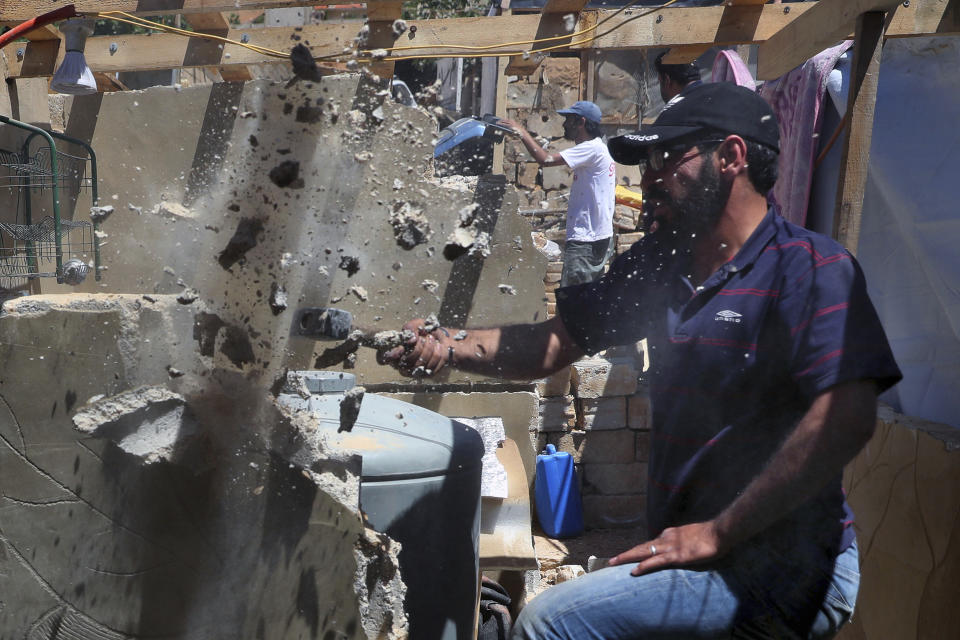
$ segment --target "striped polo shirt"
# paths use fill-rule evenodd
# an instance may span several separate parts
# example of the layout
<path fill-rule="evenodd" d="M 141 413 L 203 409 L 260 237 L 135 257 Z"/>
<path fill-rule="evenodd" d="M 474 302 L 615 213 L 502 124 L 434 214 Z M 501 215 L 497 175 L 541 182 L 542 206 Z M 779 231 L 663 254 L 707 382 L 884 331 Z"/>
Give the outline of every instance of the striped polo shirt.
<path fill-rule="evenodd" d="M 647 338 L 651 365 L 648 377 L 652 411 L 652 425 L 647 507 L 649 533 L 652 537 L 667 527 L 712 519 L 732 501 L 758 473 L 818 395 L 838 383 L 873 378 L 881 391 L 895 384 L 901 376 L 868 293 L 862 271 L 850 253 L 833 240 L 787 222 L 771 209 L 735 257 L 697 287 L 691 282 L 691 251 L 666 230 L 646 237 L 617 259 L 605 276 L 596 281 L 557 290 L 558 312 L 572 338 L 587 354 Z M 820 493 L 771 529 L 768 534 L 815 536 L 836 551 L 844 549 L 853 541 L 852 516 L 844 500 L 839 476 Z"/>

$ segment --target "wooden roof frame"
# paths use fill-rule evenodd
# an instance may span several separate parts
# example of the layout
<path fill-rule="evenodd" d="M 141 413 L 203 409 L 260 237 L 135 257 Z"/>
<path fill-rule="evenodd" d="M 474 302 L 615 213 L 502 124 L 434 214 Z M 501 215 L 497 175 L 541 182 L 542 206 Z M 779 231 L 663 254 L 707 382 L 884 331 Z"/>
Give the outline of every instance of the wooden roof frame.
<path fill-rule="evenodd" d="M 667 62 L 689 61 L 713 45 L 758 44 L 758 79 L 777 78 L 819 52 L 855 33 L 853 70 L 840 182 L 837 198 L 835 235 L 851 250 L 856 250 L 883 38 L 960 33 L 960 0 L 819 0 L 814 3 L 765 4 L 765 0 L 728 0 L 724 5 L 698 8 L 631 8 L 617 15 L 592 40 L 575 42 L 558 40 L 550 44 L 565 44 L 588 64 L 597 51 L 670 47 Z M 413 47 L 399 53 L 407 57 L 435 53 L 437 45 L 494 46 L 486 52 L 512 57 L 499 65 L 500 73 L 521 74 L 534 72 L 541 57 L 516 55 L 517 45 L 495 47 L 502 43 L 523 42 L 570 33 L 568 14 L 576 14 L 575 32 L 588 28 L 615 14 L 610 10 L 584 10 L 588 0 L 548 0 L 541 13 L 472 18 L 410 20 L 406 31 L 396 34 L 392 25 L 401 14 L 402 0 L 367 0 L 367 48 Z M 357 23 L 347 23 L 237 30 L 229 27 L 223 13 L 241 10 L 310 6 L 307 0 L 72 0 L 0 0 L 0 24 L 15 24 L 72 3 L 81 14 L 118 10 L 141 15 L 180 13 L 193 17 L 200 30 L 238 40 L 245 34 L 252 44 L 286 51 L 294 41 L 307 45 L 315 57 L 341 53 L 357 36 Z M 245 66 L 279 61 L 235 45 L 193 46 L 190 40 L 173 34 L 89 37 L 84 51 L 93 73 L 193 67 L 217 67 L 225 79 L 245 79 Z M 48 26 L 28 34 L 28 43 L 14 43 L 4 48 L 10 79 L 52 75 L 63 54 L 59 32 Z M 373 71 L 384 78 L 393 74 L 393 53 L 373 64 Z"/>

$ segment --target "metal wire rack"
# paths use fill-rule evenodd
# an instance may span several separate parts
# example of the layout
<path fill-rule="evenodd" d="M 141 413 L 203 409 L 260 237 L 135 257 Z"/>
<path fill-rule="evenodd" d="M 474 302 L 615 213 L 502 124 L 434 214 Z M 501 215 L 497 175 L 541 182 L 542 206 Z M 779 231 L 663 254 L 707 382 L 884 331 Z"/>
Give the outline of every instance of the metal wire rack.
<path fill-rule="evenodd" d="M 100 270 L 99 224 L 96 219 L 90 222 L 63 220 L 60 214 L 61 195 L 66 192 L 74 194 L 85 188 L 91 189 L 93 206 L 97 205 L 96 155 L 88 143 L 54 132 L 49 132 L 1 115 L 0 122 L 28 131 L 28 135 L 20 151 L 0 150 L 0 187 L 17 191 L 17 222 L 0 222 L 0 289 L 20 288 L 34 278 L 55 277 L 58 283 L 79 284 L 89 271 L 89 265 L 82 258 L 94 255 L 93 270 L 97 281 L 101 279 Z M 32 193 L 50 189 L 53 214 L 35 223 L 32 218 Z M 54 138 L 67 141 L 84 149 L 86 156 L 73 155 L 57 150 Z M 47 142 L 31 152 L 31 142 L 41 137 Z"/>
<path fill-rule="evenodd" d="M 57 151 L 57 171 L 54 171 L 51 160 L 51 152 L 48 148 L 42 147 L 30 156 L 21 151 L 0 150 L 0 187 L 44 189 L 52 188 L 55 180 L 60 188 L 89 188 L 93 185 L 86 169 L 90 158 L 68 154 L 62 151 Z"/>

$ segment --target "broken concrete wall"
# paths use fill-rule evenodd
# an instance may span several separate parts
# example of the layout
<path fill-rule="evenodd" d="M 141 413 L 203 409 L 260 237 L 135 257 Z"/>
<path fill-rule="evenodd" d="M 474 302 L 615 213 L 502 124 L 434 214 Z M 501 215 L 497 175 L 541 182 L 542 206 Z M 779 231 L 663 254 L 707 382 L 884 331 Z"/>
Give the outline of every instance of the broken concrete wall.
<path fill-rule="evenodd" d="M 534 321 L 545 317 L 541 288 L 544 260 L 532 246 L 529 226 L 517 215 L 514 191 L 494 182 L 477 186 L 453 179 L 451 189 L 429 179 L 436 123 L 423 112 L 384 102 L 355 76 L 340 76 L 290 87 L 262 82 L 176 89 L 167 87 L 67 99 L 63 105 L 66 134 L 89 141 L 98 153 L 101 203 L 116 207 L 104 224 L 103 262 L 108 268 L 99 284 L 90 278 L 74 290 L 43 280 L 43 290 L 178 293 L 190 288 L 263 337 L 250 339 L 256 358 L 268 351 L 276 355 L 266 369 L 309 368 L 326 346 L 288 337 L 292 311 L 298 306 L 340 305 L 355 314 L 357 323 L 376 329 L 395 329 L 401 321 L 435 312 L 446 324 L 481 326 L 503 321 Z M 459 226 L 462 211 L 477 217 L 472 229 L 489 232 L 489 255 L 468 254 L 451 261 L 442 256 L 447 237 Z M 393 371 L 375 365 L 371 353 L 359 353 L 356 372 L 362 383 L 401 381 Z M 287 309 L 271 303 L 271 292 L 285 294 Z M 443 382 L 460 382 L 476 378 L 452 372 Z M 420 238 L 404 221 L 425 232 Z"/>
<path fill-rule="evenodd" d="M 185 304 L 172 295 L 29 296 L 5 304 L 0 323 L 4 367 L 0 380 L 0 636 L 13 638 L 165 636 L 183 638 L 236 637 L 402 637 L 405 623 L 402 611 L 403 587 L 397 576 L 396 545 L 381 536 L 365 533 L 358 510 L 359 460 L 321 452 L 309 441 L 310 426 L 279 412 L 268 392 L 196 344 L 207 340 L 222 347 L 223 330 L 206 336 L 199 317 L 208 312 L 201 303 Z"/>

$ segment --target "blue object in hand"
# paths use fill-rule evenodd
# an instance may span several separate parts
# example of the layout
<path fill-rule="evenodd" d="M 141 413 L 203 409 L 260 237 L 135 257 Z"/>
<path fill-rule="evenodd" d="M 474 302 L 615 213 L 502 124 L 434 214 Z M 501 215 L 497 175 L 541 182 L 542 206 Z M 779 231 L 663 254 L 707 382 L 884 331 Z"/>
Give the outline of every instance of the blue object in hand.
<path fill-rule="evenodd" d="M 535 488 L 535 501 L 538 518 L 542 528 L 547 535 L 554 538 L 573 537 L 582 533 L 584 529 L 580 494 L 575 472 L 572 456 L 565 452 L 557 452 L 554 444 L 547 444 L 545 453 L 537 456 Z"/>

